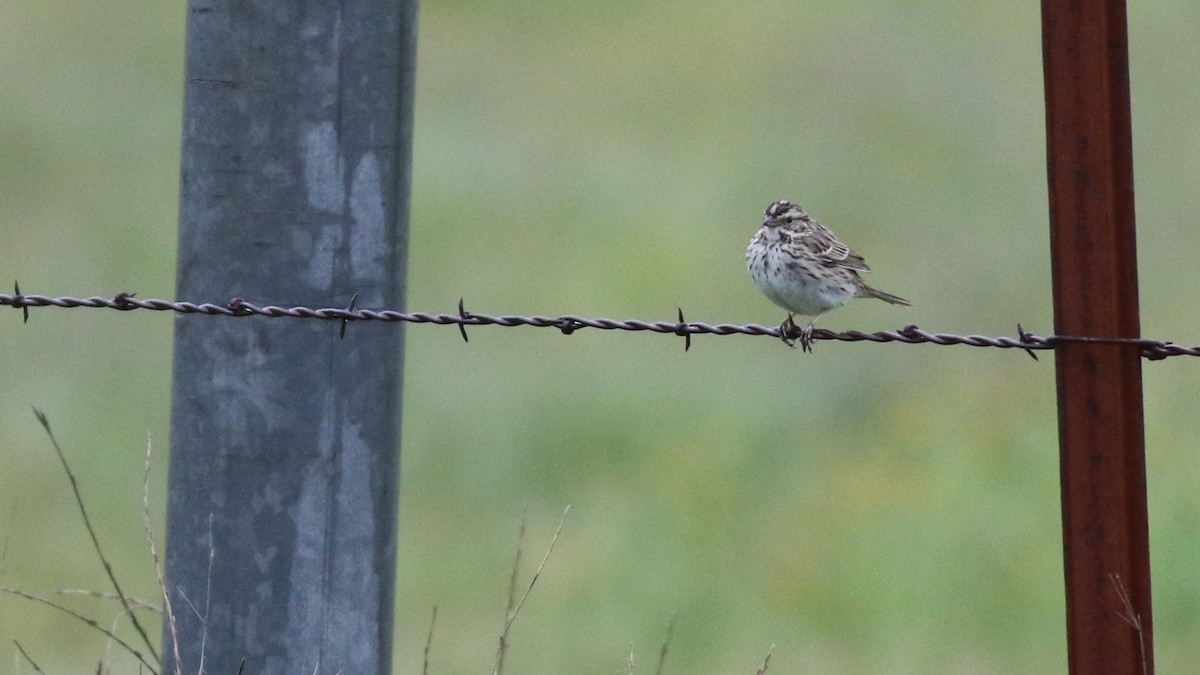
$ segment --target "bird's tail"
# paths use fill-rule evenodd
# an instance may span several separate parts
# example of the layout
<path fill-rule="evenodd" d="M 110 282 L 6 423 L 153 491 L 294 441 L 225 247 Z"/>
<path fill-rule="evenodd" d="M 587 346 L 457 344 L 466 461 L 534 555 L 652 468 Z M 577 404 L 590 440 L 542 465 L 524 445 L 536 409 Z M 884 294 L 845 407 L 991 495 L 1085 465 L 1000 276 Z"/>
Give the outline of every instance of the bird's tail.
<path fill-rule="evenodd" d="M 912 306 L 911 302 L 901 297 L 873 288 L 864 284 L 863 287 L 865 297 L 871 297 L 879 299 L 892 304 L 906 306 Z"/>

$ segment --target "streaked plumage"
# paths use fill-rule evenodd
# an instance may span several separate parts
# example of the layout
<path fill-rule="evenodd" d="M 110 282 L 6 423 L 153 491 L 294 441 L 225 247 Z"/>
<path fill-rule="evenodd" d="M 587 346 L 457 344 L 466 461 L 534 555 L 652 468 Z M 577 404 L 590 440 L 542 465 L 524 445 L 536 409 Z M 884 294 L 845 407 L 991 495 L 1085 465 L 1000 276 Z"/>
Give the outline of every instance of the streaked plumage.
<path fill-rule="evenodd" d="M 747 268 L 754 283 L 771 301 L 790 312 L 780 327 L 780 333 L 786 343 L 794 345 L 786 336 L 788 329 L 794 328 L 793 315 L 798 314 L 814 317 L 802 331 L 800 341 L 804 350 L 811 351 L 812 329 L 821 314 L 844 304 L 853 298 L 874 297 L 893 304 L 909 306 L 910 302 L 900 297 L 872 288 L 861 279 L 859 272 L 869 272 L 870 268 L 862 256 L 839 241 L 829 229 L 813 219 L 801 208 L 787 201 L 776 201 L 767 208 L 762 226 L 751 240 L 746 252 Z"/>

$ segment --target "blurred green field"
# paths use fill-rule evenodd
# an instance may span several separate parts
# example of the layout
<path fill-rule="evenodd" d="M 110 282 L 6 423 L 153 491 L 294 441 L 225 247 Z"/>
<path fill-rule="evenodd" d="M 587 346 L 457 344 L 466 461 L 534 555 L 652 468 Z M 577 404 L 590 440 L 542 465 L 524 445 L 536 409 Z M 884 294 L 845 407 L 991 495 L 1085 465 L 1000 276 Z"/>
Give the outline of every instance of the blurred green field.
<path fill-rule="evenodd" d="M 528 515 L 524 578 L 545 549 L 566 503 L 572 508 L 556 550 L 512 632 L 508 673 L 626 673 L 631 646 L 639 673 L 651 672 L 669 622 L 676 621 L 666 673 L 754 673 L 774 643 L 770 673 L 1054 673 L 1066 670 L 1053 360 L 1011 351 L 950 347 L 820 343 L 810 356 L 766 338 L 698 336 L 687 354 L 677 336 L 477 327 L 465 345 L 453 327 L 411 326 L 407 333 L 395 671 L 419 674 L 431 609 L 438 606 L 432 673 L 487 672 L 500 631 L 518 525 Z M 693 321 L 776 324 L 783 316 L 747 280 L 742 253 L 770 200 L 797 200 L 872 262 L 872 283 L 915 301 L 912 309 L 857 302 L 821 320 L 824 328 L 878 330 L 914 323 L 929 330 L 997 335 L 1052 332 L 1038 3 L 712 2 L 489 3 L 460 0 L 421 7 L 409 293 L 412 310 L 451 312 L 461 296 L 474 311 L 673 320 L 677 306 Z M 9 0 L 0 9 L 0 283 L 19 278 L 25 293 L 173 298 L 184 3 L 51 4 Z M 105 586 L 61 471 L 29 407 L 44 409 L 76 467 L 107 552 L 132 592 L 151 599 L 158 591 L 141 529 L 141 469 L 148 430 L 158 446 L 150 490 L 161 533 L 169 418 L 171 319 L 164 314 L 75 311 L 0 312 L 0 582 L 36 592 Z M 1130 23 L 1143 333 L 1187 344 L 1200 343 L 1197 313 L 1200 191 L 1199 5 L 1173 0 L 1131 7 Z M 1188 672 L 1200 654 L 1200 455 L 1196 449 L 1200 362 L 1182 357 L 1145 364 L 1156 654 L 1160 672 Z M 105 641 L 73 620 L 18 599 L 0 595 L 0 655 L 21 642 L 48 672 L 88 672 L 105 653 Z M 118 612 L 103 600 L 71 601 L 106 624 Z M 133 672 L 129 658 L 114 654 L 114 672 Z"/>

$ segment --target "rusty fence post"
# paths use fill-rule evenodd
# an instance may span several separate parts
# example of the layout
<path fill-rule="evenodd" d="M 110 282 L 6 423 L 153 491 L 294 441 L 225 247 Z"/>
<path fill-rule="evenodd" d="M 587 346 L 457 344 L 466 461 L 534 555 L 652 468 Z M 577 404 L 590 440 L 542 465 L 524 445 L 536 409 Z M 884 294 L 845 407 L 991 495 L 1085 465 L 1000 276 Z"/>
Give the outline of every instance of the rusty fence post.
<path fill-rule="evenodd" d="M 1055 330 L 1058 335 L 1134 338 L 1140 335 L 1138 307 L 1127 36 L 1125 4 L 1122 0 L 1042 0 L 1042 14 Z M 1056 350 L 1068 653 L 1070 673 L 1140 674 L 1153 672 L 1151 605 L 1140 351 L 1138 346 L 1065 342 Z"/>

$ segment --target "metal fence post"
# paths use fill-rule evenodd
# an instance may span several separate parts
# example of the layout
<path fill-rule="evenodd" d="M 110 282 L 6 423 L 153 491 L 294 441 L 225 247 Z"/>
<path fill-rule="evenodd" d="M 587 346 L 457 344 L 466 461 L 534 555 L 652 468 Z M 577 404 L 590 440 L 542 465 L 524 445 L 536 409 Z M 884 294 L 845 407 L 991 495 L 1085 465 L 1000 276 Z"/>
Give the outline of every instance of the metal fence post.
<path fill-rule="evenodd" d="M 179 315 L 176 320 L 167 540 L 167 586 L 174 619 L 164 624 L 165 671 L 218 673 L 386 673 L 391 667 L 403 329 L 400 323 L 352 324 L 342 340 L 337 323 Z M 189 0 L 188 5 L 177 298 L 242 298 L 251 303 L 347 306 L 356 293 L 358 307 L 403 307 L 406 260 L 416 8 L 416 0 L 353 0 L 337 3 L 308 0 L 277 3 Z"/>
<path fill-rule="evenodd" d="M 1139 334 L 1127 33 L 1123 0 L 1043 0 L 1042 7 L 1055 328 L 1058 335 L 1136 338 Z M 1072 673 L 1138 674 L 1153 672 L 1151 607 L 1140 350 L 1137 345 L 1062 343 L 1056 351 L 1060 431 L 1061 471 L 1069 665 Z"/>

